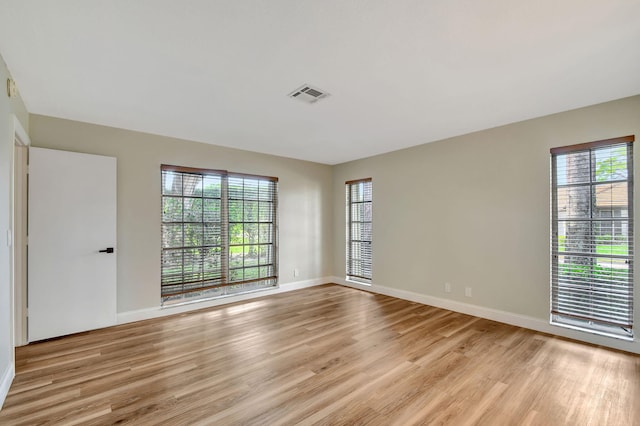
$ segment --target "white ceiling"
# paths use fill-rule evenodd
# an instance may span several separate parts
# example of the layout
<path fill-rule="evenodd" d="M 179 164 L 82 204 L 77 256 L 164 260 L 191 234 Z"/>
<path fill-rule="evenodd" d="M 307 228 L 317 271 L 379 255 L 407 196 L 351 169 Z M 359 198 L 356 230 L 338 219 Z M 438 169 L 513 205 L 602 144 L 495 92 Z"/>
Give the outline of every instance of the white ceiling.
<path fill-rule="evenodd" d="M 0 0 L 0 50 L 30 112 L 325 163 L 335 164 L 487 128 L 619 98 L 640 94 L 640 0 L 238 0 L 234 1 L 176 0 L 47 1 Z M 288 93 L 305 83 L 327 90 L 332 96 L 310 105 L 286 97 Z"/>

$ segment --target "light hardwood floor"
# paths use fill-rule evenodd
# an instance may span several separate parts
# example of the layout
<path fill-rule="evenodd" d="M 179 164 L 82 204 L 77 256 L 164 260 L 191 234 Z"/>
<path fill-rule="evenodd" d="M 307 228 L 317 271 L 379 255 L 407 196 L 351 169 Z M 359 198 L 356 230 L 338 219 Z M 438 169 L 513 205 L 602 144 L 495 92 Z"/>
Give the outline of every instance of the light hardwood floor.
<path fill-rule="evenodd" d="M 15 380 L 0 415 L 0 425 L 71 424 L 212 425 L 345 424 L 407 425 L 413 424 L 562 425 L 640 425 L 640 356 L 587 345 L 449 311 L 334 285 L 326 285 L 210 309 L 89 332 L 17 348 Z"/>

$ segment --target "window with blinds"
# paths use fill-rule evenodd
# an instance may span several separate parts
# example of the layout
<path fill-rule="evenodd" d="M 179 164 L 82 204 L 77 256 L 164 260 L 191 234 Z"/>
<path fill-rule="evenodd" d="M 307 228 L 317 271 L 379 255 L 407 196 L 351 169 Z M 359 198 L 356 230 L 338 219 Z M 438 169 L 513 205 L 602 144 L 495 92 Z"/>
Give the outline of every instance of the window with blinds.
<path fill-rule="evenodd" d="M 372 178 L 351 181 L 346 182 L 347 227 L 346 232 L 346 279 L 366 283 L 370 283 L 372 278 Z"/>
<path fill-rule="evenodd" d="M 187 299 L 215 297 L 277 286 L 277 178 L 239 174 L 216 170 L 206 170 L 164 165 L 161 167 L 162 181 L 162 238 L 161 295 L 163 304 L 183 301 Z"/>
<path fill-rule="evenodd" d="M 552 242 L 551 323 L 621 338 L 631 339 L 633 335 L 633 147 L 634 136 L 626 137 L 552 149 Z"/>

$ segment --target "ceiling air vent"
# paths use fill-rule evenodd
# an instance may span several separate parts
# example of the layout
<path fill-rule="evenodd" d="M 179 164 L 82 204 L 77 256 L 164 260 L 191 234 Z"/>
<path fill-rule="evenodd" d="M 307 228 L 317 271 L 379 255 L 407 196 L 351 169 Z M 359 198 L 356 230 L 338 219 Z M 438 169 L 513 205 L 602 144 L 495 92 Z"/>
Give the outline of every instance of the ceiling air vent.
<path fill-rule="evenodd" d="M 306 103 L 314 103 L 321 99 L 325 98 L 330 95 L 322 90 L 312 86 L 308 85 L 303 85 L 289 94 L 288 96 L 292 98 L 300 100 Z"/>

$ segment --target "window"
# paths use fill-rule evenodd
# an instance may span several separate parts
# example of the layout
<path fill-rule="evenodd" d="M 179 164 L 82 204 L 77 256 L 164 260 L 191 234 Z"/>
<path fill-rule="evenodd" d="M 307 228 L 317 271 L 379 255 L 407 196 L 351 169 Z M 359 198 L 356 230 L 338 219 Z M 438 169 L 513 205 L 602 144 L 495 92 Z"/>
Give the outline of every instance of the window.
<path fill-rule="evenodd" d="M 263 177 L 231 173 L 224 171 L 206 170 L 164 165 L 160 168 L 162 172 L 162 246 L 161 297 L 163 303 L 173 303 L 198 298 L 213 297 L 273 287 L 277 284 L 277 229 L 276 225 L 277 209 L 277 178 Z"/>
<path fill-rule="evenodd" d="M 633 335 L 633 147 L 634 136 L 626 137 L 552 149 L 552 246 L 551 323 L 621 338 L 631 339 Z"/>
<path fill-rule="evenodd" d="M 366 283 L 370 283 L 372 278 L 372 178 L 346 182 L 347 212 L 346 265 L 346 273 L 347 279 Z"/>

